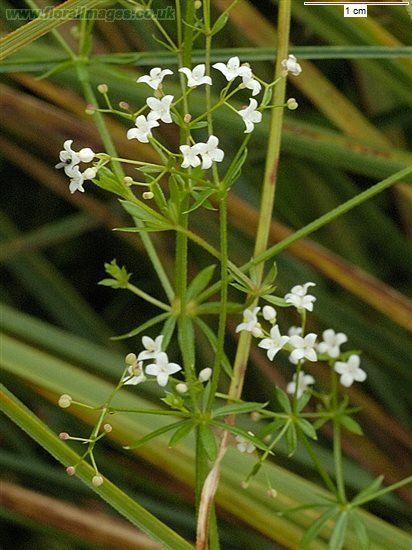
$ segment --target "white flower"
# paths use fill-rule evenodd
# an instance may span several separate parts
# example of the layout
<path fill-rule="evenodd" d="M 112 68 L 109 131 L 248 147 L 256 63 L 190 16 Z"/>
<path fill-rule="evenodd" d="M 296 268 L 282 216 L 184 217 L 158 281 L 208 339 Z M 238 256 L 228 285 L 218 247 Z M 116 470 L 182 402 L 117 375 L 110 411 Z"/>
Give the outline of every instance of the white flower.
<path fill-rule="evenodd" d="M 305 374 L 305 371 L 300 371 L 298 380 L 297 397 L 300 398 L 310 385 L 312 385 L 316 382 L 312 375 Z M 286 389 L 287 393 L 294 395 L 296 390 L 296 372 L 293 376 L 293 381 L 288 384 Z"/>
<path fill-rule="evenodd" d="M 270 334 L 270 338 L 265 338 L 259 342 L 258 346 L 262 348 L 267 350 L 267 354 L 268 358 L 272 361 L 277 353 L 284 347 L 289 340 L 289 336 L 281 336 L 278 325 L 276 325 L 271 328 Z"/>
<path fill-rule="evenodd" d="M 288 335 L 290 336 L 297 335 L 302 335 L 302 327 L 296 326 L 291 326 L 288 331 Z"/>
<path fill-rule="evenodd" d="M 157 353 L 157 355 L 154 363 L 147 365 L 145 370 L 146 374 L 156 376 L 158 384 L 163 387 L 167 385 L 168 380 L 169 376 L 176 373 L 181 370 L 181 366 L 175 363 L 170 363 L 167 354 L 163 352 Z"/>
<path fill-rule="evenodd" d="M 145 83 L 155 90 L 157 90 L 159 86 L 162 82 L 164 77 L 167 75 L 172 75 L 173 73 L 171 70 L 167 69 L 162 70 L 161 68 L 158 67 L 151 69 L 149 75 L 145 75 L 138 78 L 137 81 L 139 83 Z"/>
<path fill-rule="evenodd" d="M 312 282 L 308 282 L 303 285 L 297 285 L 293 287 L 289 293 L 285 295 L 285 300 L 294 306 L 298 309 L 305 309 L 309 311 L 313 311 L 313 303 L 317 299 L 313 296 L 307 294 L 307 291 L 310 286 L 317 286 Z"/>
<path fill-rule="evenodd" d="M 205 75 L 206 68 L 205 64 L 197 64 L 191 71 L 189 68 L 185 67 L 179 69 L 179 72 L 183 73 L 187 78 L 187 83 L 188 87 L 195 87 L 204 84 L 212 85 L 212 80 L 210 76 Z"/>
<path fill-rule="evenodd" d="M 298 335 L 294 335 L 290 337 L 289 342 L 295 349 L 291 353 L 289 358 L 292 363 L 298 364 L 300 360 L 305 359 L 312 361 L 317 361 L 317 355 L 315 349 L 315 343 L 317 335 L 313 333 L 309 333 L 304 337 Z"/>
<path fill-rule="evenodd" d="M 271 306 L 269 305 L 265 305 L 262 311 L 264 319 L 274 324 L 276 320 L 277 314 L 276 310 Z"/>
<path fill-rule="evenodd" d="M 318 344 L 317 349 L 320 354 L 326 354 L 333 358 L 338 358 L 340 354 L 340 346 L 348 340 L 347 336 L 343 333 L 337 333 L 332 329 L 327 329 L 322 333 L 323 341 Z"/>
<path fill-rule="evenodd" d="M 256 109 L 258 105 L 256 99 L 250 98 L 249 102 L 249 106 L 245 108 L 238 111 L 239 114 L 243 119 L 246 126 L 246 129 L 244 133 L 251 133 L 254 129 L 254 124 L 261 122 L 262 118 L 262 113 Z"/>
<path fill-rule="evenodd" d="M 142 361 L 150 359 L 155 359 L 162 350 L 163 335 L 158 335 L 154 340 L 147 336 L 142 336 L 142 343 L 145 349 L 144 351 L 140 352 L 137 358 L 137 361 Z"/>
<path fill-rule="evenodd" d="M 88 168 L 82 173 L 77 165 L 71 167 L 67 167 L 65 170 L 66 174 L 70 177 L 69 189 L 72 194 L 76 191 L 84 192 L 83 184 L 85 180 L 89 180 L 93 179 L 96 175 L 96 168 Z"/>
<path fill-rule="evenodd" d="M 64 168 L 66 172 L 66 168 L 70 169 L 81 162 L 81 160 L 78 153 L 74 151 L 71 147 L 73 140 L 66 140 L 63 145 L 63 150 L 59 152 L 59 157 L 61 162 L 54 166 L 58 169 Z"/>
<path fill-rule="evenodd" d="M 149 107 L 151 111 L 148 116 L 148 119 L 153 120 L 160 120 L 165 123 L 172 123 L 172 120 L 170 112 L 171 105 L 174 98 L 175 97 L 171 95 L 167 95 L 159 99 L 152 97 L 147 98 L 146 102 Z"/>
<path fill-rule="evenodd" d="M 254 452 L 256 448 L 254 444 L 245 438 L 239 435 L 235 437 L 235 438 L 237 442 L 236 446 L 239 451 L 243 453 L 247 453 L 249 454 Z"/>
<path fill-rule="evenodd" d="M 146 378 L 143 372 L 143 363 L 135 361 L 133 364 L 128 367 L 128 371 L 129 375 L 125 377 L 124 381 L 124 385 L 137 385 L 145 381 Z"/>
<path fill-rule="evenodd" d="M 220 62 L 213 64 L 213 68 L 218 70 L 226 77 L 227 81 L 233 81 L 238 75 L 239 77 L 241 72 L 240 69 L 240 61 L 239 57 L 235 56 L 235 57 L 230 58 L 226 64 Z"/>
<path fill-rule="evenodd" d="M 202 159 L 202 169 L 209 169 L 212 165 L 213 161 L 217 162 L 221 162 L 224 157 L 224 151 L 218 148 L 219 140 L 215 135 L 211 135 L 206 143 L 198 143 L 194 146 L 197 153 L 201 155 Z"/>
<path fill-rule="evenodd" d="M 201 160 L 199 156 L 198 148 L 194 144 L 193 146 L 185 145 L 178 147 L 183 155 L 183 161 L 181 167 L 185 168 L 192 167 L 196 167 L 201 164 Z"/>
<path fill-rule="evenodd" d="M 251 332 L 253 336 L 258 337 L 263 336 L 263 332 L 257 318 L 257 314 L 260 310 L 260 307 L 256 307 L 252 310 L 248 309 L 244 310 L 243 315 L 243 322 L 239 324 L 236 328 L 236 332 L 242 331 Z"/>
<path fill-rule="evenodd" d="M 341 375 L 340 382 L 343 386 L 348 387 L 352 385 L 354 381 L 362 382 L 366 380 L 367 376 L 364 370 L 360 369 L 360 357 L 357 355 L 351 355 L 346 362 L 337 361 L 335 364 L 334 369 L 337 373 Z"/>
<path fill-rule="evenodd" d="M 284 59 L 281 63 L 286 72 L 289 73 L 289 72 L 295 76 L 298 76 L 302 71 L 302 69 L 295 56 L 293 55 L 289 55 L 287 59 Z"/>
<path fill-rule="evenodd" d="M 203 368 L 199 373 L 198 378 L 200 382 L 207 382 L 211 377 L 213 372 L 211 368 Z"/>
<path fill-rule="evenodd" d="M 248 65 L 242 65 L 239 70 L 239 76 L 241 76 L 244 87 L 252 90 L 252 96 L 258 95 L 260 92 L 262 87 L 259 81 L 254 78 L 252 71 Z"/>
<path fill-rule="evenodd" d="M 152 136 L 151 129 L 159 126 L 158 121 L 152 118 L 148 117 L 147 118 L 143 115 L 139 115 L 136 119 L 135 123 L 136 127 L 128 130 L 127 134 L 127 138 L 130 139 L 136 138 L 139 141 L 143 143 L 148 143 L 151 136 Z"/>

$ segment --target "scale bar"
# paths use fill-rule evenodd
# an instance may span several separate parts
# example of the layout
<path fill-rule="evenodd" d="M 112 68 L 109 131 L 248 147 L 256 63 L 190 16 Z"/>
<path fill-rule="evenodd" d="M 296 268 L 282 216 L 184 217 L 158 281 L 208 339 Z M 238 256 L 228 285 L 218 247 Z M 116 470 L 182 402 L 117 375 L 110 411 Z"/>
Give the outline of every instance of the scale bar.
<path fill-rule="evenodd" d="M 339 2 L 325 1 L 305 1 L 304 4 L 306 6 L 328 6 L 343 5 L 358 4 L 374 6 L 382 5 L 383 6 L 408 6 L 410 5 L 409 1 L 394 1 L 384 2 L 374 1 L 376 2 L 370 1 L 365 1 L 359 0 L 354 2 L 352 1 L 343 1 Z"/>

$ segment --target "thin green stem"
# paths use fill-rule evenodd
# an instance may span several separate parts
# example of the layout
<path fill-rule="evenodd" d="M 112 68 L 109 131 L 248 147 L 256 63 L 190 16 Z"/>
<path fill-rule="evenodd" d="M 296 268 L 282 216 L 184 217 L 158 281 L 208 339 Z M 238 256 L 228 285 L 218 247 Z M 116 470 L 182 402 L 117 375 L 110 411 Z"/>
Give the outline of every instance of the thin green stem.
<path fill-rule="evenodd" d="M 165 311 L 171 311 L 171 306 L 164 303 L 148 294 L 140 289 L 134 285 L 130 283 L 128 283 L 126 287 L 129 290 L 136 295 L 140 297 L 146 301 L 152 304 Z"/>

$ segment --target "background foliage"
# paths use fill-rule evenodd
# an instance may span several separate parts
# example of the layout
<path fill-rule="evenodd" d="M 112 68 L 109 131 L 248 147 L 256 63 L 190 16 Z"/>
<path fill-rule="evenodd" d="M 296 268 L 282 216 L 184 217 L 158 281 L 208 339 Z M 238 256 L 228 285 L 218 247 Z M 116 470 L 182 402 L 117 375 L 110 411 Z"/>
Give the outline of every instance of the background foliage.
<path fill-rule="evenodd" d="M 0 141 L 2 180 L 0 230 L 2 357 L 5 384 L 53 431 L 86 431 L 90 416 L 74 417 L 56 407 L 56 397 L 63 392 L 97 402 L 119 375 L 124 352 L 135 350 L 139 338 L 121 343 L 108 340 L 110 336 L 126 332 L 159 312 L 127 293 L 98 286 L 104 263 L 115 258 L 132 272 L 133 283 L 151 294 L 162 295 L 138 236 L 111 232 L 112 227 L 124 225 L 122 209 L 105 194 L 89 187 L 86 195 L 70 195 L 64 177 L 53 168 L 63 141 L 71 137 L 80 145 L 102 149 L 73 68 L 55 69 L 67 56 L 50 34 L 29 43 L 36 35 L 33 29 L 6 43 L 15 52 L 3 62 L 0 95 L 2 137 Z M 340 7 L 304 8 L 302 2 L 295 0 L 291 37 L 304 73 L 289 83 L 289 95 L 297 98 L 299 110 L 286 115 L 283 137 L 281 171 L 271 234 L 272 244 L 357 193 L 412 162 L 412 68 L 411 21 L 405 8 L 370 7 L 368 19 L 343 19 Z M 298 281 L 315 280 L 318 299 L 311 328 L 318 333 L 330 325 L 347 333 L 354 348 L 364 349 L 363 361 L 369 376 L 366 384 L 349 389 L 351 401 L 362 408 L 359 417 L 365 428 L 365 437 L 344 433 L 345 467 L 349 488 L 355 493 L 381 473 L 389 485 L 409 474 L 412 438 L 406 427 L 409 419 L 412 304 L 409 299 L 412 266 L 410 245 L 411 187 L 402 183 L 317 232 L 311 239 L 299 242 L 278 257 L 280 291 L 286 291 Z M 61 467 L 5 417 L 1 417 L 0 466 L 5 475 L 2 544 L 6 547 L 12 533 L 17 548 L 85 548 L 108 545 L 125 548 L 151 548 L 146 539 L 137 541 L 129 527 L 77 480 L 68 478 Z M 280 498 L 271 502 L 260 478 L 246 491 L 240 488 L 241 472 L 249 470 L 247 459 L 230 452 L 218 501 L 223 518 L 223 548 L 273 548 L 273 543 L 295 547 L 304 526 L 316 517 L 309 511 L 287 518 L 274 515 L 277 510 L 309 501 L 317 490 L 308 482 L 316 480 L 304 450 L 300 448 L 291 463 L 282 447 L 269 474 Z M 116 420 L 112 440 L 105 443 L 98 458 L 108 477 L 155 515 L 185 537 L 193 538 L 194 521 L 191 501 L 192 457 L 190 441 L 168 452 L 165 441 L 137 449 L 133 454 L 119 450 L 116 439 L 123 443 L 153 429 L 160 420 Z M 96 23 L 93 63 L 89 67 L 92 84 L 107 83 L 112 97 L 136 105 L 144 99 L 134 80 L 146 66 L 168 63 L 167 53 L 161 52 L 149 22 Z M 253 61 L 255 71 L 270 81 L 275 42 L 276 3 L 240 1 L 225 30 L 217 40 L 216 60 L 228 57 L 227 48 L 236 49 L 243 60 Z M 257 218 L 259 183 L 263 174 L 266 124 L 256 127 L 248 163 L 231 196 L 229 207 L 231 255 L 240 264 L 249 259 Z M 273 382 L 283 387 L 290 378 L 290 368 L 280 360 L 270 366 L 263 353 L 253 352 L 245 389 L 249 400 L 271 400 Z M 406 530 L 411 491 L 405 486 L 397 494 L 384 496 L 370 506 L 372 513 Z M 123 156 L 152 160 L 149 147 L 125 139 L 125 127 L 110 120 L 110 129 Z M 228 155 L 241 138 L 240 129 L 223 116 L 216 124 Z M 218 230 L 212 213 L 199 209 L 195 218 L 195 230 L 213 242 Z M 172 266 L 173 246 L 170 234 L 155 236 L 165 261 Z M 195 246 L 189 255 L 193 275 L 210 260 Z M 209 365 L 212 351 L 199 333 L 198 346 L 199 364 Z M 328 469 L 332 469 L 328 430 L 320 438 L 319 447 Z M 140 390 L 123 398 L 137 406 L 156 397 Z M 59 27 L 69 43 L 76 44 L 73 21 Z M 374 542 L 380 548 L 390 544 L 386 527 Z M 54 510 L 56 518 L 41 512 L 40 495 L 49 495 L 45 510 Z M 213 0 L 216 15 L 231 3 L 225 0 Z M 4 34 L 23 23 L 5 20 Z M 165 139 L 175 145 L 174 131 L 164 127 Z M 233 339 L 226 348 L 233 352 L 235 317 L 230 318 Z M 314 367 L 312 373 L 322 382 L 322 371 Z M 156 7 L 170 4 L 167 0 L 155 2 Z M 1 1 L 3 11 L 11 5 Z"/>

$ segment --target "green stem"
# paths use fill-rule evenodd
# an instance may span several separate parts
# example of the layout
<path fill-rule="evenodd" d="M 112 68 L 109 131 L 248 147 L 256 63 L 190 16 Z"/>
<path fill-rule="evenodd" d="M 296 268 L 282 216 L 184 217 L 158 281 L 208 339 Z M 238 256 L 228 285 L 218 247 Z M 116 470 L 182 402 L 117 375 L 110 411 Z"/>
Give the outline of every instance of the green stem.
<path fill-rule="evenodd" d="M 335 469 L 335 473 L 337 488 L 338 498 L 341 503 L 346 503 L 346 498 L 343 468 L 342 459 L 341 436 L 341 427 L 339 418 L 336 414 L 333 419 L 333 450 Z M 336 372 L 333 369 L 331 373 L 332 385 L 332 407 L 336 412 L 338 403 L 338 381 Z"/>
<path fill-rule="evenodd" d="M 136 295 L 140 297 L 146 301 L 152 304 L 165 311 L 171 311 L 171 306 L 164 303 L 159 300 L 158 300 L 140 289 L 134 285 L 130 283 L 128 283 L 126 287 L 129 290 Z"/>
<path fill-rule="evenodd" d="M 336 494 L 336 488 L 331 478 L 326 470 L 321 463 L 316 453 L 313 449 L 311 445 L 303 431 L 298 427 L 298 432 L 303 443 L 315 467 L 320 475 L 326 486 L 331 492 Z"/>
<path fill-rule="evenodd" d="M 246 272 L 253 267 L 271 259 L 301 239 L 306 237 L 366 201 L 388 188 L 400 180 L 402 180 L 412 173 L 412 166 L 399 171 L 345 202 L 295 232 L 245 264 L 238 268 L 241 272 Z M 218 282 L 198 296 L 199 302 L 204 301 L 212 295 L 219 291 L 221 283 Z M 234 277 L 231 275 L 228 280 L 232 281 Z"/>

